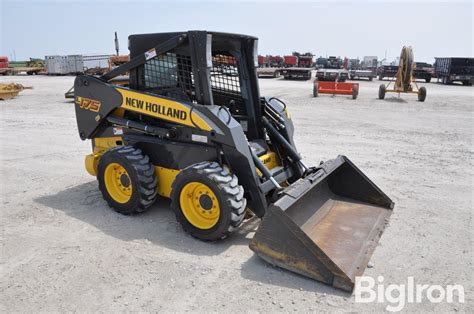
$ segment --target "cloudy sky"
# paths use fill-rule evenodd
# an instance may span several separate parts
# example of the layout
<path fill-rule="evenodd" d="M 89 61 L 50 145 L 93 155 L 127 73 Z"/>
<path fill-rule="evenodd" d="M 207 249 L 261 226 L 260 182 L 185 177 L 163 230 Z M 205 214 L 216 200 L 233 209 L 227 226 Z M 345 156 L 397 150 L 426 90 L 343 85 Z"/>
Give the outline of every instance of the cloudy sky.
<path fill-rule="evenodd" d="M 259 37 L 259 53 L 264 54 L 289 54 L 293 51 L 311 52 L 318 56 L 334 55 L 361 58 L 366 55 L 376 55 L 381 59 L 386 55 L 388 60 L 393 60 L 400 52 L 402 45 L 413 45 L 415 60 L 433 62 L 434 56 L 473 56 L 473 1 L 382 1 L 222 1 L 117 1 L 18 1 L 0 0 L 0 54 L 19 60 L 47 55 L 64 54 L 114 53 L 114 31 L 118 31 L 122 53 L 127 53 L 127 38 L 130 34 L 200 29 L 247 34 Z"/>

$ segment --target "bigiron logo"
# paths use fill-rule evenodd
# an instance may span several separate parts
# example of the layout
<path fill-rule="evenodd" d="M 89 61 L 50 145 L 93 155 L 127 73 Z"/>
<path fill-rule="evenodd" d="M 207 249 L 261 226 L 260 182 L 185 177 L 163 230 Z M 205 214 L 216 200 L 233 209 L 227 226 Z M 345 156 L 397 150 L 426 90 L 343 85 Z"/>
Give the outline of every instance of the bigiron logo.
<path fill-rule="evenodd" d="M 187 120 L 187 112 L 182 110 L 165 106 L 158 104 L 145 101 L 129 97 L 126 97 L 125 104 L 126 106 L 162 115 L 181 120 Z"/>
<path fill-rule="evenodd" d="M 100 108 L 101 104 L 99 101 L 82 97 L 78 96 L 76 96 L 75 103 L 82 109 L 89 110 L 94 112 L 98 112 Z"/>

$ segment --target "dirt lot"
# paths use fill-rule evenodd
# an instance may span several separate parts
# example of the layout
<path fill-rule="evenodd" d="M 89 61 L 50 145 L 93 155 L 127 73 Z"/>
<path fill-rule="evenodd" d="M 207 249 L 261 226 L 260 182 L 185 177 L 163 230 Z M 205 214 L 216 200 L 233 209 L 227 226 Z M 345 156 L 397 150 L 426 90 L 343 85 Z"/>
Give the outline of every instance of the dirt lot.
<path fill-rule="evenodd" d="M 64 92 L 72 85 L 73 77 L 0 77 L 0 82 L 14 81 L 35 87 L 12 100 L 0 102 L 1 178 L 1 230 L 0 312 L 61 311 L 262 311 L 306 312 L 311 311 L 381 311 L 388 303 L 357 304 L 352 296 L 311 280 L 270 266 L 255 256 L 247 247 L 255 225 L 248 225 L 228 239 L 218 243 L 202 243 L 185 234 L 177 223 L 167 201 L 160 201 L 144 214 L 128 217 L 116 213 L 108 207 L 98 191 L 96 179 L 87 174 L 83 165 L 84 155 L 90 151 L 90 143 L 81 141 L 77 133 L 73 104 L 64 100 Z M 350 97 L 323 95 L 313 99 L 311 82 L 261 79 L 262 95 L 276 96 L 286 100 L 296 127 L 296 143 L 309 165 L 344 153 L 396 202 L 394 213 L 365 274 L 373 277 L 384 276 L 384 284 L 404 284 L 410 275 L 420 284 L 463 284 L 467 303 L 431 304 L 426 300 L 420 304 L 407 304 L 404 310 L 448 312 L 457 311 L 473 312 L 473 272 L 473 91 L 472 87 L 426 84 L 428 92 L 426 103 L 419 103 L 414 95 L 389 95 L 385 101 L 376 99 L 379 82 L 360 81 L 360 97 L 354 101 Z"/>

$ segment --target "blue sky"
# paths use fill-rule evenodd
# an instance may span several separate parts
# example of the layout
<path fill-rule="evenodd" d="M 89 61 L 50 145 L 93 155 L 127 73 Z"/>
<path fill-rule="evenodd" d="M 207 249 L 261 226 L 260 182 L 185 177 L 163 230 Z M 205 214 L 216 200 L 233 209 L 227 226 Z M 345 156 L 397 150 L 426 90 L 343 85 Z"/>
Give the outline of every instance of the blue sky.
<path fill-rule="evenodd" d="M 248 34 L 259 37 L 259 53 L 264 54 L 289 54 L 293 51 L 310 51 L 318 56 L 335 55 L 361 58 L 365 55 L 377 55 L 381 60 L 387 52 L 388 60 L 393 60 L 399 53 L 403 45 L 413 45 L 416 60 L 432 62 L 434 56 L 473 56 L 473 1 L 451 1 L 441 2 L 421 1 L 413 3 L 408 2 L 368 1 L 261 1 L 257 3 L 249 1 L 232 2 L 228 1 L 201 2 L 197 1 L 65 1 L 16 1 L 0 0 L 0 54 L 13 58 L 15 53 L 17 60 L 56 54 L 114 53 L 113 35 L 118 31 L 122 54 L 127 52 L 127 38 L 129 34 L 201 29 Z"/>

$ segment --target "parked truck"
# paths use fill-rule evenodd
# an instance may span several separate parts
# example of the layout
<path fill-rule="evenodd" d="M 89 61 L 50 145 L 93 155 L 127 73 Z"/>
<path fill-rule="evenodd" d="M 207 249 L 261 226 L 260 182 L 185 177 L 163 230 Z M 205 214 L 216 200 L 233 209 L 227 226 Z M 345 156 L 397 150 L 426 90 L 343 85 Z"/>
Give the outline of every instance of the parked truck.
<path fill-rule="evenodd" d="M 365 56 L 362 62 L 359 62 L 359 59 L 351 59 L 349 65 L 350 63 L 349 75 L 351 80 L 357 79 L 366 78 L 371 82 L 377 75 L 376 69 L 377 69 L 377 56 Z"/>
<path fill-rule="evenodd" d="M 450 84 L 456 81 L 462 82 L 463 86 L 464 85 L 472 86 L 474 79 L 474 58 L 452 57 L 443 58 L 437 57 L 435 59 L 435 63 L 434 67 L 437 78 L 440 79 L 443 84 Z"/>
<path fill-rule="evenodd" d="M 316 73 L 316 77 L 318 81 L 335 81 L 344 82 L 348 79 L 349 75 L 348 70 L 344 68 L 344 62 L 340 57 L 330 56 L 327 60 L 326 65 L 322 68 L 318 69 Z"/>
<path fill-rule="evenodd" d="M 398 65 L 395 65 L 391 64 L 389 65 L 382 65 L 377 68 L 377 74 L 378 78 L 380 81 L 384 79 L 385 77 L 394 78 L 398 70 Z"/>
<path fill-rule="evenodd" d="M 424 80 L 428 83 L 430 82 L 432 77 L 433 77 L 434 71 L 433 65 L 430 64 L 425 62 L 415 62 L 415 66 L 413 70 L 413 78 L 416 79 L 420 79 Z"/>

